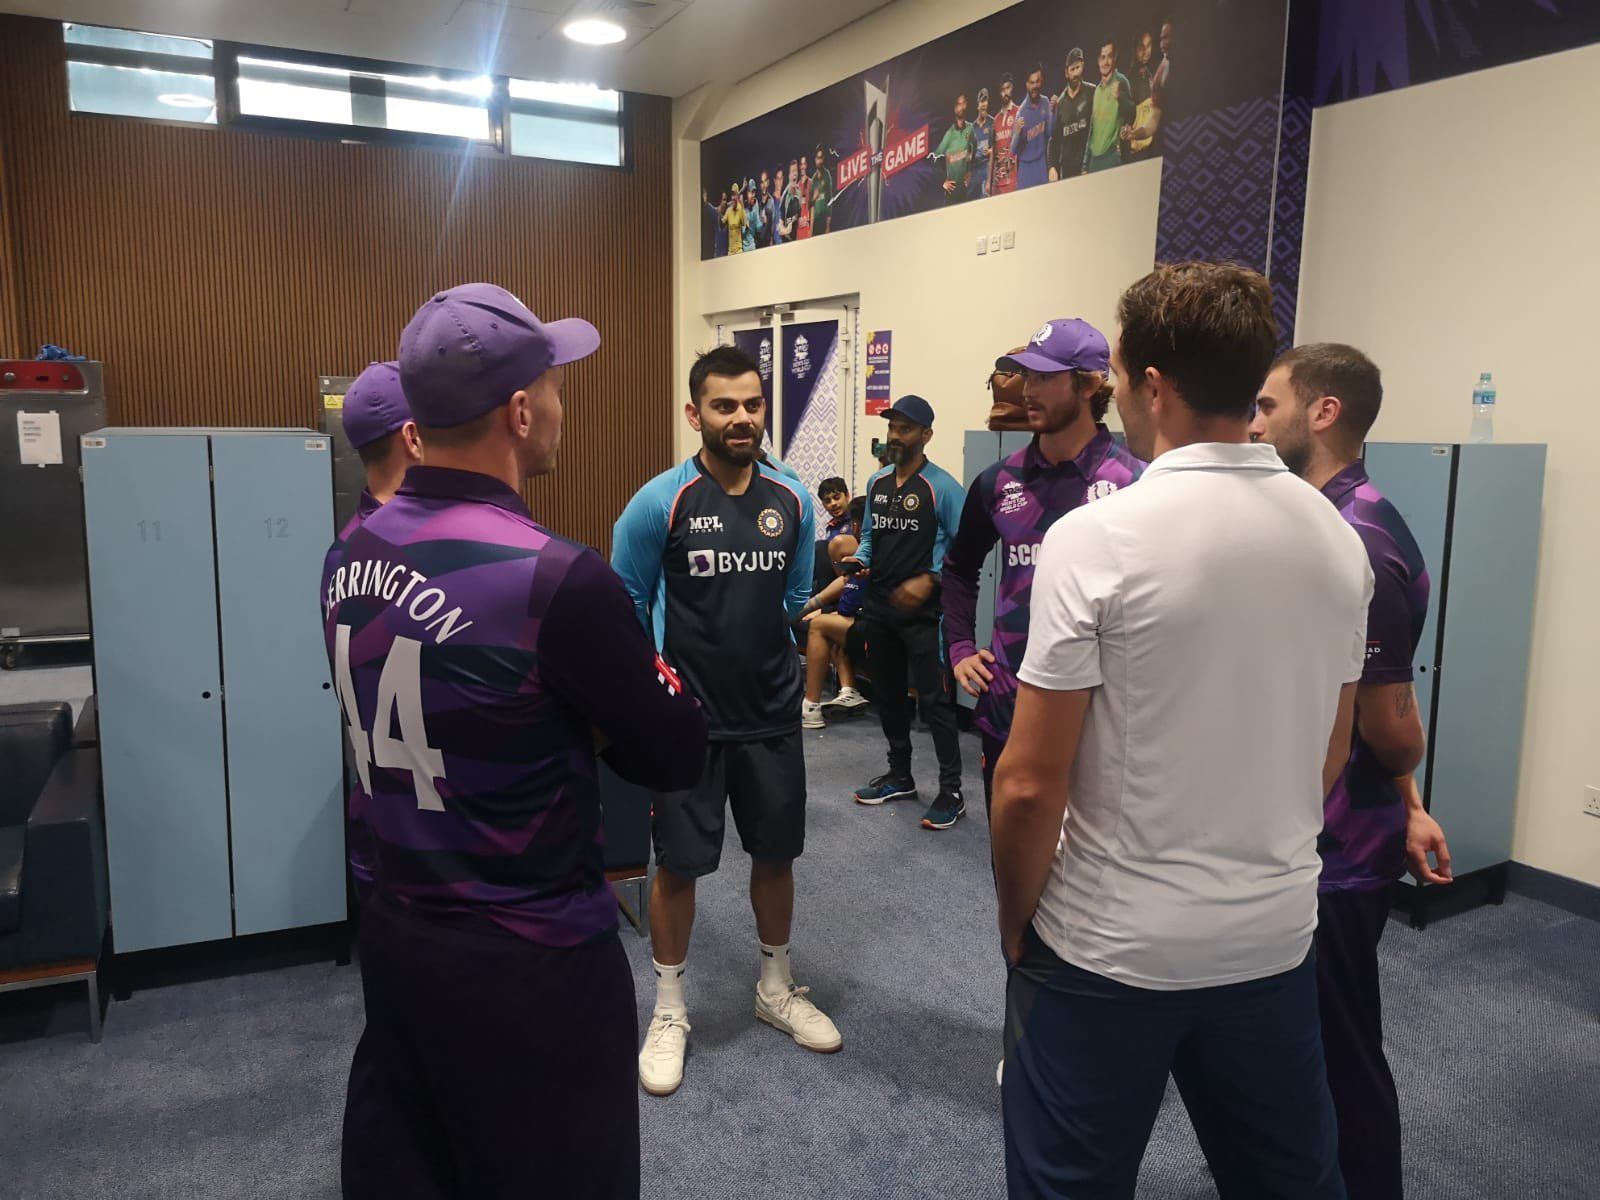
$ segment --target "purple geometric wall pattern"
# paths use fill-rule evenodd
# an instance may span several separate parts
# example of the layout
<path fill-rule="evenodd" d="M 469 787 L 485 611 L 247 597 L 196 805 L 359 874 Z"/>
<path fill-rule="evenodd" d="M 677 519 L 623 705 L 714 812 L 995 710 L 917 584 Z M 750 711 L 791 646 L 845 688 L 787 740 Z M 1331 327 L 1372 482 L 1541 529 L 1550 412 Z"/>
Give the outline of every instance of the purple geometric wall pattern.
<path fill-rule="evenodd" d="M 1279 142 L 1271 258 L 1269 276 L 1272 286 L 1280 349 L 1287 349 L 1294 344 L 1309 166 L 1312 105 L 1305 97 L 1287 96 L 1285 100 Z"/>
<path fill-rule="evenodd" d="M 1234 261 L 1263 271 L 1267 268 L 1269 230 L 1281 97 L 1276 94 L 1179 120 L 1167 126 L 1156 243 L 1156 261 L 1171 262 L 1187 260 Z"/>

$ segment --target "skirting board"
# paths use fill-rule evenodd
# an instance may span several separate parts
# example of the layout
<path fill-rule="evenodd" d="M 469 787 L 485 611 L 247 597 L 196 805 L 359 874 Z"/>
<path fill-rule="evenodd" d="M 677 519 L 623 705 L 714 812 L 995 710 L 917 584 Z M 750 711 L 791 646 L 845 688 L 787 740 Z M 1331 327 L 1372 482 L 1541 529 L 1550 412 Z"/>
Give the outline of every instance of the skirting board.
<path fill-rule="evenodd" d="M 1512 862 L 1509 867 L 1508 886 L 1510 891 L 1557 907 L 1576 915 L 1593 920 L 1600 920 L 1600 887 L 1517 862 Z"/>

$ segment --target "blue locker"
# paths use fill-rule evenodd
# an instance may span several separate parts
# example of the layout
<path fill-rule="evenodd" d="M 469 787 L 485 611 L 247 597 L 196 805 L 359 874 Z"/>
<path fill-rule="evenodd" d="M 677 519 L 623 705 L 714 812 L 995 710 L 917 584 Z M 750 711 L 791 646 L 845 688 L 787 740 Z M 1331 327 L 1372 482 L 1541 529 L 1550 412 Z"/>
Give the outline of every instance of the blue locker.
<path fill-rule="evenodd" d="M 1424 699 L 1430 747 L 1424 797 L 1449 838 L 1456 876 L 1509 863 L 1522 746 L 1542 510 L 1546 446 L 1507 444 L 1419 446 L 1373 444 L 1366 449 L 1369 475 L 1409 521 L 1427 560 L 1433 586 L 1429 620 L 1418 662 L 1431 664 L 1431 685 L 1424 689 L 1419 671 L 1419 693 Z"/>
<path fill-rule="evenodd" d="M 340 921 L 346 914 L 340 724 L 322 639 L 316 594 L 324 555 L 333 536 L 329 438 L 292 432 L 218 432 L 212 435 L 218 598 L 226 689 L 225 726 L 232 830 L 235 931 L 238 935 Z"/>
<path fill-rule="evenodd" d="M 223 938 L 231 935 L 227 794 L 222 737 L 222 680 L 216 607 L 208 439 L 198 432 L 149 437 L 144 431 L 107 429 L 81 439 L 96 687 L 98 699 L 110 882 L 116 949 L 122 952 Z"/>
<path fill-rule="evenodd" d="M 345 909 L 342 760 L 339 722 L 321 635 L 317 597 L 322 559 L 333 535 L 330 449 L 327 437 L 309 431 L 114 429 L 83 439 L 92 613 L 102 739 L 115 946 L 119 953 L 343 920 Z"/>

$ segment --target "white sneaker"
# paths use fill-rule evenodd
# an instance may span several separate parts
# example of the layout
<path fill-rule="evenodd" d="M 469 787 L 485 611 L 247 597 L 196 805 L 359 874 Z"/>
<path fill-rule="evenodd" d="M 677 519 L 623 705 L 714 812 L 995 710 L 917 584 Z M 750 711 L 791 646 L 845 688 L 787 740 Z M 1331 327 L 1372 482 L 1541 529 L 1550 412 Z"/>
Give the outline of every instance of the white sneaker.
<path fill-rule="evenodd" d="M 691 1028 L 683 1014 L 664 1015 L 657 1013 L 652 1017 L 639 1058 L 639 1074 L 641 1085 L 650 1095 L 667 1096 L 676 1091 L 682 1083 L 687 1042 Z"/>
<path fill-rule="evenodd" d="M 823 702 L 822 707 L 831 707 L 846 710 L 852 710 L 867 705 L 868 701 L 854 688 L 845 688 L 830 700 Z"/>
<path fill-rule="evenodd" d="M 789 991 L 775 999 L 767 997 L 758 985 L 756 993 L 756 1015 L 758 1019 L 789 1035 L 802 1047 L 820 1053 L 833 1053 L 842 1048 L 842 1037 L 833 1022 L 805 997 L 809 988 L 791 985 Z"/>
<path fill-rule="evenodd" d="M 822 707 L 820 703 L 802 700 L 801 725 L 803 729 L 821 729 L 827 727 L 822 714 Z"/>

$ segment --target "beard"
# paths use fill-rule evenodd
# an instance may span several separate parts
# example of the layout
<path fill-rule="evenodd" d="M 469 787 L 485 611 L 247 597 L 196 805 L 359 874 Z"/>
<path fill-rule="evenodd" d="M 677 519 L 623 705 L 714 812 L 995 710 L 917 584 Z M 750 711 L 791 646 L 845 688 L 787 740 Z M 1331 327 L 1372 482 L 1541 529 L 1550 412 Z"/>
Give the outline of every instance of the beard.
<path fill-rule="evenodd" d="M 730 427 L 717 432 L 702 427 L 702 439 L 704 449 L 725 462 L 738 467 L 748 466 L 756 461 L 761 451 L 761 429 L 751 426 L 741 427 Z M 749 436 L 749 442 L 740 446 L 729 446 L 727 439 L 730 434 L 737 436 Z"/>
<path fill-rule="evenodd" d="M 1286 467 L 1296 476 L 1304 478 L 1310 462 L 1312 447 L 1309 431 L 1298 431 L 1294 437 L 1281 440 L 1274 445 L 1280 458 Z"/>

